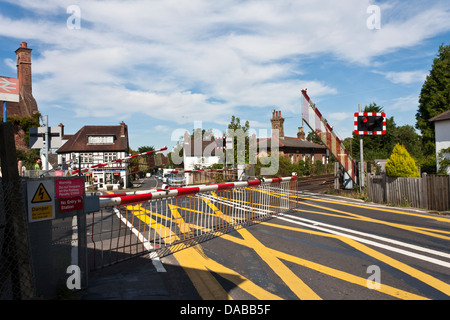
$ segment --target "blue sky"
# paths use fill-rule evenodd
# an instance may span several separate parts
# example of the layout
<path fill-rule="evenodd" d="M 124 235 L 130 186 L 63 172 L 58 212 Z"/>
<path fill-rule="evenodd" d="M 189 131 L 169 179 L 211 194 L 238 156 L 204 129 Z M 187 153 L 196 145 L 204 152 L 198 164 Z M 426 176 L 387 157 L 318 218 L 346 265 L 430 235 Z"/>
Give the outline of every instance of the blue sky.
<path fill-rule="evenodd" d="M 66 133 L 74 133 L 84 125 L 117 125 L 123 120 L 129 127 L 131 148 L 136 149 L 140 146 L 173 147 L 181 132 L 201 125 L 203 129 L 225 130 L 233 115 L 250 122 L 251 127 L 261 136 L 270 129 L 270 118 L 273 109 L 280 110 L 285 118 L 285 135 L 294 137 L 301 124 L 301 89 L 306 88 L 313 101 L 342 139 L 351 135 L 353 128 L 353 113 L 358 111 L 358 104 L 367 105 L 374 102 L 383 107 L 388 117 L 393 116 L 398 125 L 414 125 L 420 91 L 441 43 L 450 44 L 450 1 L 380 1 L 348 0 L 344 1 L 278 0 L 239 1 L 183 0 L 138 1 L 54 0 L 0 0 L 0 76 L 16 77 L 15 51 L 24 40 L 32 50 L 33 94 L 43 115 L 48 115 L 51 127 L 64 123 Z M 79 16 L 67 9 L 72 5 L 79 9 Z"/>

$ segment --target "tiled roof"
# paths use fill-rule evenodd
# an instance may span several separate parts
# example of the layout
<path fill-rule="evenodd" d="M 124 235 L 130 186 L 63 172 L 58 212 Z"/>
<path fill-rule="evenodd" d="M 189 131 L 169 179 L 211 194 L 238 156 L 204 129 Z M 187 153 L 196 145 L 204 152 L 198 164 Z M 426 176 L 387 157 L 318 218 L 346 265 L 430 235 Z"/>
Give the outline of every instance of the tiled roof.
<path fill-rule="evenodd" d="M 325 146 L 321 145 L 297 138 L 291 137 L 286 137 L 278 139 L 279 145 L 280 148 L 284 147 L 312 149 L 323 150 L 324 152 L 327 148 Z M 271 144 L 271 139 L 273 138 L 269 138 L 267 139 L 259 140 L 258 143 L 259 144 L 263 141 L 267 140 L 266 145 L 267 143 L 267 148 L 270 148 Z"/>
<path fill-rule="evenodd" d="M 128 152 L 128 133 L 127 126 L 124 124 L 117 126 L 83 126 L 75 135 L 64 135 L 69 137 L 69 139 L 62 147 L 57 150 L 57 153 L 82 152 L 104 152 L 113 151 L 117 152 L 122 151 Z M 88 144 L 88 136 L 114 136 L 114 142 L 111 144 Z M 123 135 L 122 134 L 122 125 L 124 130 Z"/>
<path fill-rule="evenodd" d="M 450 120 L 450 110 L 446 111 L 428 120 L 430 121 L 430 122 L 446 120 Z"/>
<path fill-rule="evenodd" d="M 189 157 L 200 156 L 215 156 L 216 154 L 216 145 L 215 141 L 191 140 L 193 139 L 185 141 L 188 142 L 184 144 L 184 152 L 185 156 Z"/>

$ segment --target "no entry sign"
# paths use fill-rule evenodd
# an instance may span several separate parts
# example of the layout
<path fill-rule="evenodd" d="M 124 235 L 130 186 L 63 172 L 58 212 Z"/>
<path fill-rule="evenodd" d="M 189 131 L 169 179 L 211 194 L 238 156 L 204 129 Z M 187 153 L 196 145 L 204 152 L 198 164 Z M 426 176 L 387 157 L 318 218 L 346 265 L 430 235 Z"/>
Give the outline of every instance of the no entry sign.
<path fill-rule="evenodd" d="M 66 212 L 78 210 L 83 210 L 84 181 L 79 178 L 72 178 L 70 179 L 60 179 L 55 181 L 55 194 L 59 201 L 59 212 Z"/>
<path fill-rule="evenodd" d="M 82 210 L 83 208 L 83 198 L 81 197 L 70 197 L 72 198 L 67 198 L 59 199 L 59 211 L 61 212 L 65 212 L 77 210 Z"/>

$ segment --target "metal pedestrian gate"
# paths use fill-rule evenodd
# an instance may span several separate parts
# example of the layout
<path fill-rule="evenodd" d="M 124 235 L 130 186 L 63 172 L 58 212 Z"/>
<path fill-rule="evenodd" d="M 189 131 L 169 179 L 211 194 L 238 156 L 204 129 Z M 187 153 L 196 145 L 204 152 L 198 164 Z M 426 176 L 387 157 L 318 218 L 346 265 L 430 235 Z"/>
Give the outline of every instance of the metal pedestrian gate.
<path fill-rule="evenodd" d="M 298 178 L 294 177 L 267 179 L 175 188 L 142 192 L 116 194 L 100 196 L 100 211 L 87 215 L 88 253 L 89 269 L 93 270 L 148 253 L 161 257 L 228 232 L 234 229 L 269 219 L 274 215 L 285 212 L 298 206 Z"/>

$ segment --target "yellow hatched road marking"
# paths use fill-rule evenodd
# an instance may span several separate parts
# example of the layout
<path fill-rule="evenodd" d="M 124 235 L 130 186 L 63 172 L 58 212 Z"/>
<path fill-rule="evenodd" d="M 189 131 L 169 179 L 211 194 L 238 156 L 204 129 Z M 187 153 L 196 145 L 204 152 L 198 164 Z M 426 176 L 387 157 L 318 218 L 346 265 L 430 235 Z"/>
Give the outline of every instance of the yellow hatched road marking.
<path fill-rule="evenodd" d="M 210 271 L 216 272 L 234 283 L 242 289 L 255 296 L 268 296 L 272 299 L 279 298 L 254 284 L 253 282 L 218 263 L 199 253 L 201 246 L 197 245 L 184 250 L 178 251 L 174 255 L 186 271 L 199 292 L 203 299 L 217 299 L 219 295 L 222 299 L 230 299 L 229 293 L 224 292 L 222 287 L 212 275 Z M 279 259 L 293 262 L 346 281 L 367 287 L 367 279 L 359 277 L 284 253 L 264 246 L 246 230 L 237 230 L 243 236 L 244 240 L 233 237 L 227 234 L 221 236 L 223 238 L 254 249 L 261 257 L 283 280 L 286 284 L 297 283 L 297 286 L 290 289 L 302 299 L 320 299 L 307 285 L 287 268 Z M 340 236 L 309 230 L 264 223 L 269 226 L 289 229 L 301 232 L 314 233 L 324 236 L 336 238 L 377 259 L 391 265 L 412 276 L 428 284 L 450 296 L 450 286 L 431 276 L 387 256 L 353 240 Z M 412 231 L 440 237 L 432 232 L 447 233 L 443 231 L 386 222 L 338 210 L 310 204 L 306 204 L 315 207 L 344 214 L 348 217 L 327 213 L 312 211 L 316 213 L 385 224 Z M 403 299 L 427 299 L 420 296 L 388 286 L 383 284 L 378 291 Z M 215 215 L 230 222 L 231 217 L 224 215 L 209 199 L 203 199 L 213 210 Z M 177 223 L 184 222 L 186 228 L 198 226 L 186 224 L 178 211 L 179 206 L 171 206 L 171 211 Z M 139 214 L 138 217 L 147 223 L 169 229 L 167 232 L 174 234 L 170 229 L 160 225 L 146 215 Z M 173 234 L 174 242 L 180 239 Z M 196 211 L 192 209 L 181 209 L 183 210 Z M 429 216 L 418 215 L 429 219 Z M 384 210 L 389 211 L 399 212 L 395 210 Z M 298 290 L 301 286 L 304 290 Z M 449 222 L 448 218 L 443 220 Z"/>
<path fill-rule="evenodd" d="M 274 224 L 269 223 L 265 223 L 265 225 L 284 229 L 323 236 L 340 240 L 354 247 L 360 251 L 379 260 L 396 268 L 425 283 L 450 296 L 450 285 L 425 273 L 420 271 L 405 264 L 399 261 L 387 256 L 356 241 L 343 236 L 335 235 L 317 231 L 285 226 Z"/>
<path fill-rule="evenodd" d="M 336 201 L 320 199 L 312 199 L 303 197 L 299 197 L 299 199 L 302 199 L 315 201 L 319 202 L 332 203 L 342 205 L 362 208 L 367 209 L 382 211 L 394 213 L 399 214 L 419 217 L 427 219 L 433 219 L 438 221 L 442 221 L 450 223 L 450 218 L 447 218 L 438 216 L 434 216 L 417 213 L 415 213 L 385 208 L 375 207 L 369 206 L 371 207 L 356 204 L 346 203 Z"/>
<path fill-rule="evenodd" d="M 254 237 L 247 229 L 241 229 L 237 232 L 242 235 L 245 241 L 249 247 L 256 251 L 257 254 L 261 257 L 263 261 L 269 265 L 272 270 L 273 270 L 298 298 L 306 300 L 321 300 L 321 298 L 283 263 L 279 259 L 270 249 L 265 246 Z"/>
<path fill-rule="evenodd" d="M 268 264 L 271 268 L 283 281 L 300 299 L 311 300 L 320 300 L 321 298 L 288 268 L 281 261 L 266 250 L 267 248 L 245 229 L 236 230 L 244 237 L 244 239 L 249 245 L 261 258 L 264 262 Z M 209 201 L 206 203 L 211 206 L 215 211 L 221 211 Z M 227 216 L 222 217 L 229 222 L 232 222 L 232 218 Z"/>
<path fill-rule="evenodd" d="M 367 288 L 367 279 L 363 278 L 332 268 L 310 261 L 279 251 L 270 248 L 266 248 L 272 255 L 284 260 L 289 261 L 308 268 L 342 280 L 362 286 Z M 384 284 L 377 291 L 402 299 L 418 300 L 427 299 L 427 298 L 404 291 Z M 239 244 L 251 248 L 246 241 L 227 234 L 221 236 L 222 238 Z M 302 229 L 290 227 L 284 227 L 287 229 L 295 229 L 299 231 Z M 304 232 L 310 232 L 310 230 L 304 230 Z M 272 224 L 264 223 L 264 225 L 270 225 Z M 273 226 L 279 227 L 277 224 Z"/>
<path fill-rule="evenodd" d="M 450 240 L 450 237 L 445 236 L 438 233 L 447 233 L 443 231 L 407 225 L 398 223 L 393 223 L 356 214 L 336 209 L 324 207 L 319 205 L 303 203 L 305 205 L 322 209 L 329 211 L 340 213 L 356 218 L 359 220 L 374 223 L 387 225 L 393 227 L 410 231 L 430 236 L 447 240 Z M 293 209 L 296 211 L 302 211 L 302 209 Z M 432 230 L 434 232 L 426 231 L 428 230 Z M 327 213 L 319 213 L 325 215 Z M 344 218 L 349 218 L 347 217 L 341 217 Z"/>
<path fill-rule="evenodd" d="M 216 273 L 228 280 L 234 283 L 242 289 L 260 300 L 276 300 L 281 298 L 265 290 L 254 283 L 247 278 L 207 257 L 205 254 L 199 253 L 201 246 L 197 245 L 186 249 L 184 243 L 179 246 L 183 249 L 172 253 L 188 275 L 199 294 L 205 300 L 217 299 L 222 300 L 227 300 L 232 298 L 218 282 L 211 273 L 211 271 Z M 181 239 L 167 227 L 157 223 L 146 214 L 138 214 L 137 217 L 147 224 L 152 223 L 158 227 L 157 233 L 163 233 L 170 234 L 171 243 Z M 136 206 L 130 206 L 133 213 L 139 211 Z M 179 214 L 178 210 L 175 214 Z"/>

